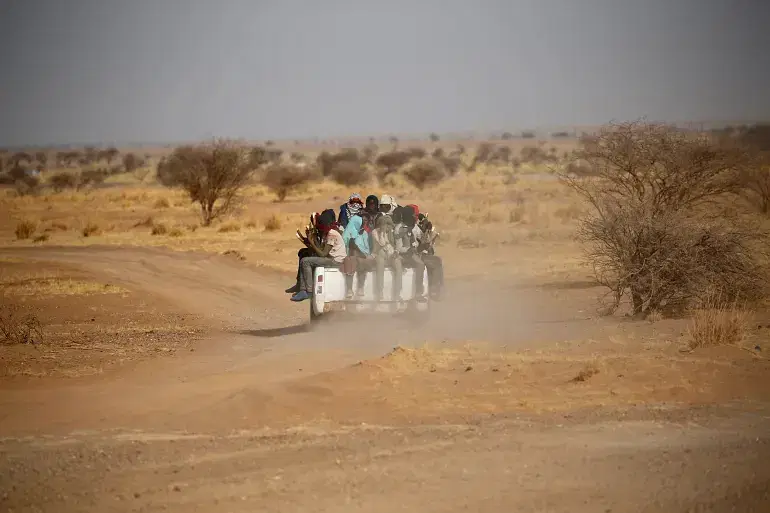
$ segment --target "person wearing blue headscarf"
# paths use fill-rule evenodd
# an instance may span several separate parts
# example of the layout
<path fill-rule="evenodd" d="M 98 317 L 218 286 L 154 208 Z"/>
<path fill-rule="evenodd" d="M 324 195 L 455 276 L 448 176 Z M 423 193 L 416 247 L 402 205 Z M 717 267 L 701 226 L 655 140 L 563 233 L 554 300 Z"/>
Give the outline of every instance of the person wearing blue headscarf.
<path fill-rule="evenodd" d="M 343 240 L 348 252 L 348 256 L 343 264 L 343 271 L 346 275 L 346 295 L 349 299 L 353 297 L 352 288 L 352 278 L 353 274 L 357 274 L 357 295 L 361 298 L 364 294 L 364 288 L 367 272 L 369 269 L 369 261 L 373 258 L 371 254 L 370 234 L 364 228 L 363 219 L 361 215 L 353 215 L 348 221 L 348 223 L 343 232 Z"/>
<path fill-rule="evenodd" d="M 343 232 L 343 239 L 346 246 L 349 250 L 351 240 L 354 242 L 357 249 L 366 256 L 370 255 L 371 251 L 370 248 L 369 233 L 363 229 L 363 218 L 359 215 L 353 215 L 348 221 L 348 223 Z"/>

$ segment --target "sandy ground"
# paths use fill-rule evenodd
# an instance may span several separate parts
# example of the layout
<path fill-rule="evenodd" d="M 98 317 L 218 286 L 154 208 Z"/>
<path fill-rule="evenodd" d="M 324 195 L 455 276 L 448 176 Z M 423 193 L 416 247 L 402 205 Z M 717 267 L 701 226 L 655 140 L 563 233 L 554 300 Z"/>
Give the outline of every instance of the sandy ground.
<path fill-rule="evenodd" d="M 222 255 L 98 245 L 88 246 L 0 249 L 4 300 L 36 309 L 50 329 L 40 347 L 0 347 L 5 377 L 0 382 L 1 507 L 5 511 L 572 511 L 767 511 L 770 506 L 770 378 L 764 318 L 758 319 L 745 348 L 725 347 L 682 353 L 684 321 L 636 322 L 596 317 L 589 306 L 597 291 L 581 280 L 541 282 L 480 276 L 453 279 L 447 300 L 436 304 L 426 325 L 340 318 L 309 329 L 306 304 L 293 305 L 282 291 L 289 283 L 285 274 Z"/>

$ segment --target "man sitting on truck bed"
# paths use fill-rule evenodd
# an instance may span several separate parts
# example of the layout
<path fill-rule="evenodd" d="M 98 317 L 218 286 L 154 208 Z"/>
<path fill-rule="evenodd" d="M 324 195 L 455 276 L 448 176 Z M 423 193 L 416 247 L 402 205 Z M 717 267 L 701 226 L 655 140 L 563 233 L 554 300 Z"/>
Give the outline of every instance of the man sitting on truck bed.
<path fill-rule="evenodd" d="M 421 214 L 417 205 L 411 204 L 406 207 L 413 211 L 418 220 L 417 225 L 420 229 L 420 235 L 418 238 L 418 245 L 417 252 L 427 268 L 430 292 L 431 299 L 440 300 L 443 288 L 443 261 L 435 252 L 431 235 L 433 227 L 426 215 Z"/>
<path fill-rule="evenodd" d="M 293 286 L 285 290 L 286 293 L 295 294 L 301 290 L 301 260 L 306 257 L 315 256 L 315 252 L 307 244 L 297 252 L 297 258 L 298 256 L 297 265 L 296 280 Z M 322 245 L 321 242 L 320 235 L 317 229 L 317 221 L 320 214 L 314 213 L 311 217 L 310 225 L 312 228 L 312 233 L 306 230 L 306 238 L 313 238 L 318 246 Z"/>
<path fill-rule="evenodd" d="M 302 301 L 310 298 L 312 294 L 314 269 L 319 266 L 330 267 L 340 267 L 347 254 L 342 234 L 337 224 L 334 210 L 326 209 L 319 217 L 317 223 L 317 229 L 321 236 L 322 247 L 319 247 L 313 236 L 308 238 L 309 244 L 317 256 L 311 256 L 300 259 L 300 275 L 301 280 L 300 291 L 291 297 L 291 301 Z"/>
<path fill-rule="evenodd" d="M 425 266 L 417 250 L 421 236 L 421 232 L 419 228 L 416 224 L 416 218 L 412 209 L 399 206 L 393 211 L 393 220 L 395 224 L 395 233 L 396 251 L 399 255 L 402 261 L 404 267 L 408 267 L 414 269 L 415 287 L 415 297 L 420 297 L 424 296 L 424 278 Z"/>
<path fill-rule="evenodd" d="M 391 267 L 392 271 L 393 294 L 392 297 L 394 301 L 400 300 L 400 296 L 403 270 L 402 261 L 399 255 L 396 251 L 394 234 L 395 226 L 392 217 L 388 215 L 381 215 L 377 218 L 375 230 L 372 233 L 372 251 L 375 261 L 375 299 L 380 302 L 383 298 L 384 278 L 384 271 L 386 266 Z"/>

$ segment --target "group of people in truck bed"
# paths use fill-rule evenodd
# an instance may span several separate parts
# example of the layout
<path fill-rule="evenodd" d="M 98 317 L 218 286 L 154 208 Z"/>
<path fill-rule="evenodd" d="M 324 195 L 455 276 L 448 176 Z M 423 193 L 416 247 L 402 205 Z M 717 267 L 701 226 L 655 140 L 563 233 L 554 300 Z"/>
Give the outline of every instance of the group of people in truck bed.
<path fill-rule="evenodd" d="M 429 288 L 431 299 L 440 299 L 443 286 L 443 266 L 441 258 L 435 254 L 434 245 L 435 238 L 432 224 L 426 213 L 421 213 L 418 206 L 414 204 L 399 206 L 391 195 L 383 194 L 380 198 L 369 194 L 364 202 L 359 194 L 355 193 L 339 208 L 339 216 L 332 208 L 311 216 L 311 225 L 306 228 L 304 236 L 298 231 L 298 235 L 305 245 L 298 253 L 299 262 L 295 285 L 285 291 L 291 295 L 291 301 L 302 301 L 310 298 L 312 294 L 314 268 L 319 266 L 341 268 L 346 276 L 346 298 L 351 299 L 363 296 L 366 277 L 369 271 L 374 271 L 375 300 L 383 300 L 384 271 L 387 266 L 393 270 L 393 298 L 400 298 L 404 268 L 414 269 L 415 285 L 415 297 L 425 299 L 424 270 L 428 271 Z M 353 275 L 357 276 L 357 290 L 353 291 Z"/>

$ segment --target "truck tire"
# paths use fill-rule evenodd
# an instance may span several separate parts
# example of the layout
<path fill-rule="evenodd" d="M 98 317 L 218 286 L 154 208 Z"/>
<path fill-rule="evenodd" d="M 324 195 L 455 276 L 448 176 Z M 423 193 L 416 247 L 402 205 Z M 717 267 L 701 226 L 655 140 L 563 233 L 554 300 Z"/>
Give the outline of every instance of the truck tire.
<path fill-rule="evenodd" d="M 311 297 L 309 301 L 309 318 L 311 323 L 317 323 L 320 319 L 322 316 L 322 314 L 316 313 L 314 308 L 314 304 L 313 297 Z"/>

